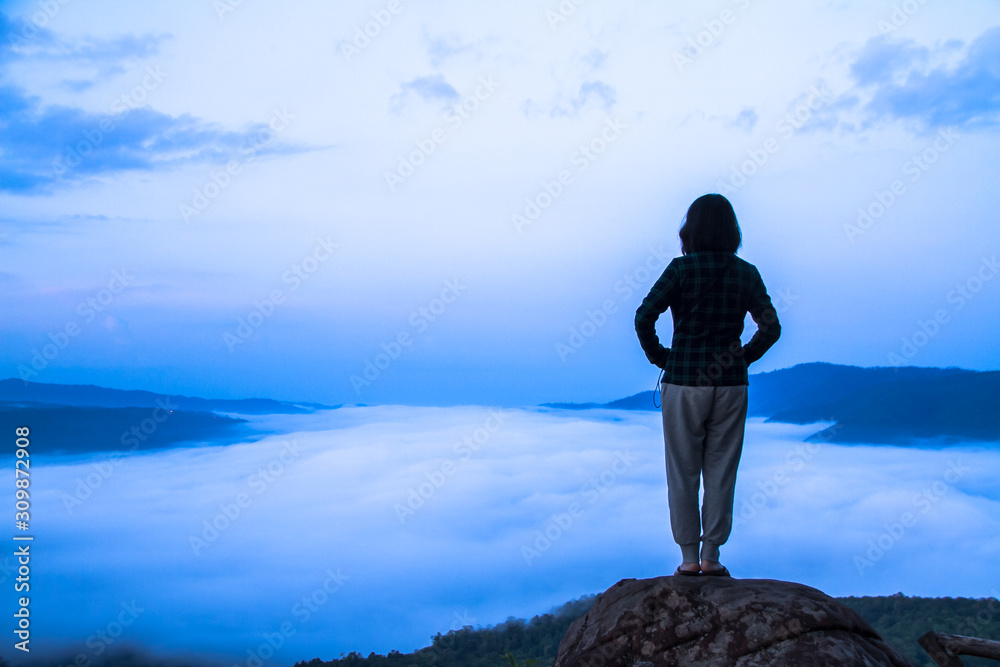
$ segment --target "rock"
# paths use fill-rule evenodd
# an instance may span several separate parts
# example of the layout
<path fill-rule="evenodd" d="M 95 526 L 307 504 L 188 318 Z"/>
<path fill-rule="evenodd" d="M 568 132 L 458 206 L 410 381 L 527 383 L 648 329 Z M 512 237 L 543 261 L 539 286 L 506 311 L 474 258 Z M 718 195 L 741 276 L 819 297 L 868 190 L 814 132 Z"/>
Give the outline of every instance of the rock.
<path fill-rule="evenodd" d="M 554 667 L 759 667 L 794 667 L 834 665 L 838 667 L 913 667 L 893 647 L 883 640 L 860 615 L 818 590 L 804 585 L 776 580 L 668 576 L 643 580 L 623 579 L 599 596 L 591 610 L 572 624 L 560 645 Z"/>

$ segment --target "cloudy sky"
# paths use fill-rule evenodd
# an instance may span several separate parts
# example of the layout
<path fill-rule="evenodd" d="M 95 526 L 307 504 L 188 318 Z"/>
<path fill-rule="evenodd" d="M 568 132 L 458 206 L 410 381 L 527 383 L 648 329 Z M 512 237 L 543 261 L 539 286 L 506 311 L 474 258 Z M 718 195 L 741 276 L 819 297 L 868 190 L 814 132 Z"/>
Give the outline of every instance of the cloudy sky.
<path fill-rule="evenodd" d="M 660 415 L 654 412 L 603 411 L 565 412 L 526 408 L 374 406 L 263 419 L 284 433 L 251 444 L 171 450 L 116 458 L 101 454 L 74 461 L 44 460 L 36 474 L 36 567 L 32 603 L 38 650 L 56 650 L 65 663 L 81 664 L 127 642 L 158 652 L 227 656 L 226 664 L 253 665 L 249 655 L 274 639 L 277 665 L 356 651 L 412 651 L 451 629 L 500 623 L 510 616 L 529 618 L 584 595 L 602 592 L 620 579 L 669 575 L 681 558 L 669 530 Z M 952 567 L 958 557 L 990 564 L 998 559 L 1000 453 L 993 447 L 962 445 L 939 450 L 802 442 L 823 425 L 766 424 L 751 419 L 737 486 L 733 535 L 721 555 L 736 577 L 798 581 L 834 595 L 1000 596 L 996 568 Z M 0 582 L 12 576 L 9 563 L 0 559 Z"/>
<path fill-rule="evenodd" d="M 3 290 L 0 347 L 5 376 L 212 396 L 263 396 L 337 403 L 526 404 L 549 400 L 609 400 L 652 386 L 655 378 L 634 337 L 631 315 L 663 267 L 679 251 L 675 233 L 691 200 L 716 190 L 731 197 L 744 230 L 742 256 L 758 266 L 783 319 L 783 338 L 755 370 L 770 370 L 808 361 L 997 368 L 996 345 L 982 333 L 999 328 L 995 168 L 998 149 L 1000 6 L 994 1 L 932 2 L 545 2 L 367 1 L 361 2 L 189 1 L 129 3 L 55 0 L 0 3 L 0 281 Z"/>

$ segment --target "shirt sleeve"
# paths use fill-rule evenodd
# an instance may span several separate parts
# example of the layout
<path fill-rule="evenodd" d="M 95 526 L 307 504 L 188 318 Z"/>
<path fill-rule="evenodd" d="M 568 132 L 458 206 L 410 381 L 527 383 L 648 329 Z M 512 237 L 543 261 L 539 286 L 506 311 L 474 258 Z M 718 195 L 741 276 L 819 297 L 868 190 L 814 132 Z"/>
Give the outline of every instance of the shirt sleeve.
<path fill-rule="evenodd" d="M 676 301 L 679 285 L 675 263 L 672 261 L 651 289 L 636 312 L 635 319 L 635 329 L 641 346 L 648 360 L 658 367 L 663 368 L 670 350 L 661 344 L 655 330 L 655 324 L 659 316 L 667 310 Z"/>
<path fill-rule="evenodd" d="M 753 320 L 757 326 L 757 330 L 746 345 L 742 349 L 742 356 L 748 365 L 760 359 L 763 355 L 779 338 L 781 329 L 776 312 L 760 276 L 757 274 L 755 283 L 751 295 L 751 302 L 748 310 Z"/>

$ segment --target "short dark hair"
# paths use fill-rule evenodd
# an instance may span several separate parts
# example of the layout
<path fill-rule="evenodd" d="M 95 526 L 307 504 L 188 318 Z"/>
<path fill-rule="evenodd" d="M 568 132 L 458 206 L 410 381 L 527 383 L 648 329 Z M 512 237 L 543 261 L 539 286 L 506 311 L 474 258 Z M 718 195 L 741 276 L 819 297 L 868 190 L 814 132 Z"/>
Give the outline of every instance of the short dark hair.
<path fill-rule="evenodd" d="M 742 236 L 733 207 L 726 197 L 719 194 L 706 194 L 695 200 L 689 207 L 684 222 L 679 231 L 683 255 L 701 251 L 726 251 L 735 253 L 742 244 Z"/>

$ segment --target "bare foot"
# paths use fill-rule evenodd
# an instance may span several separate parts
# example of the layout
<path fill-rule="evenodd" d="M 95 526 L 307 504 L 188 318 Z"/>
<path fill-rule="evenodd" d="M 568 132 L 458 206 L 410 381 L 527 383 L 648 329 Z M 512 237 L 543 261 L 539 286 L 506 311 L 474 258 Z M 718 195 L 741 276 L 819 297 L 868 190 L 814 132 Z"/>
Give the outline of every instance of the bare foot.
<path fill-rule="evenodd" d="M 693 563 L 683 562 L 677 569 L 685 572 L 696 573 L 701 572 L 701 569 L 697 563 Z"/>

